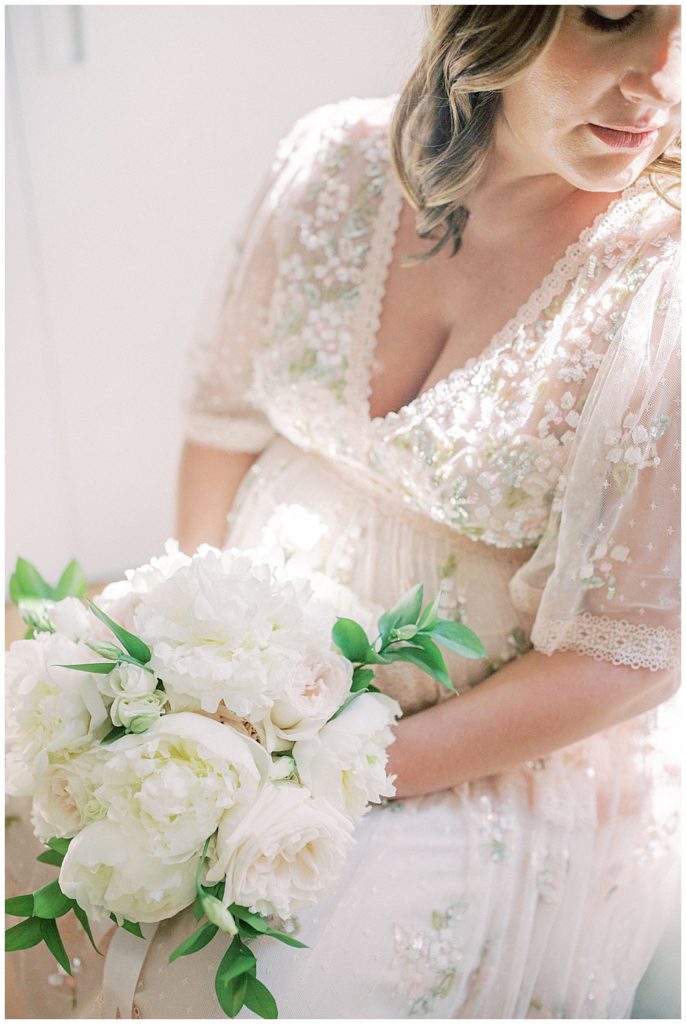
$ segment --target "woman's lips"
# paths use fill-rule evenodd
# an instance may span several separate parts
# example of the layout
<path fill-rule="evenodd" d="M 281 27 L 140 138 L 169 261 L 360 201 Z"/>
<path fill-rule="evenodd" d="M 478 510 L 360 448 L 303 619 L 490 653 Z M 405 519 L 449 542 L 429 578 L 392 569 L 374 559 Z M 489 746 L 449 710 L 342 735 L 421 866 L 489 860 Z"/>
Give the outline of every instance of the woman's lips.
<path fill-rule="evenodd" d="M 659 129 L 655 128 L 645 130 L 637 129 L 630 130 L 607 127 L 591 123 L 587 124 L 591 132 L 604 143 L 612 148 L 623 149 L 640 149 L 648 147 L 657 139 Z"/>

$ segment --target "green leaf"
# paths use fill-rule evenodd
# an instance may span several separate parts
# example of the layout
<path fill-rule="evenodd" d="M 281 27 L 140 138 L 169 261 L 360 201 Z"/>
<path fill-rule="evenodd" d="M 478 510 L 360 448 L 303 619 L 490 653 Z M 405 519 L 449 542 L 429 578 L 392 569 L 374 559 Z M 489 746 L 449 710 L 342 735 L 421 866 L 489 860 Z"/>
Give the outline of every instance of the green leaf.
<path fill-rule="evenodd" d="M 215 978 L 215 990 L 220 1006 L 226 1015 L 234 1018 L 243 1006 L 247 982 L 247 973 L 253 971 L 257 965 L 254 955 L 242 942 L 239 936 L 235 936 L 220 963 Z"/>
<path fill-rule="evenodd" d="M 198 895 L 195 900 L 193 904 L 193 914 L 196 921 L 198 921 L 204 916 L 204 912 L 202 904 L 202 899 L 200 895 Z"/>
<path fill-rule="evenodd" d="M 134 922 L 124 919 L 120 925 L 124 930 L 143 940 L 144 937 L 139 923 Z M 114 920 L 116 920 L 115 915 L 111 915 Z"/>
<path fill-rule="evenodd" d="M 95 943 L 87 916 L 81 907 L 76 903 L 73 908 L 73 911 L 77 919 L 86 933 L 93 948 L 98 955 L 102 955 L 98 949 Z"/>
<path fill-rule="evenodd" d="M 407 591 L 391 609 L 382 615 L 378 622 L 379 632 L 384 643 L 392 629 L 411 624 L 416 624 L 421 611 L 423 599 L 423 584 L 417 584 Z"/>
<path fill-rule="evenodd" d="M 437 648 L 438 657 L 433 653 L 426 650 L 421 646 L 406 646 L 386 653 L 389 660 L 395 662 L 408 662 L 414 664 L 451 691 L 456 692 L 447 670 L 444 661 Z"/>
<path fill-rule="evenodd" d="M 469 659 L 477 659 L 487 656 L 481 640 L 472 631 L 462 624 L 449 620 L 438 620 L 431 630 L 431 635 L 435 641 L 448 649 Z"/>
<path fill-rule="evenodd" d="M 64 858 L 64 856 L 52 850 L 47 850 L 36 857 L 37 861 L 61 868 Z"/>
<path fill-rule="evenodd" d="M 33 916 L 34 894 L 27 894 L 8 898 L 5 901 L 5 913 L 11 916 L 26 917 Z"/>
<path fill-rule="evenodd" d="M 232 904 L 229 908 L 232 914 L 237 920 L 245 922 L 254 928 L 259 934 L 267 935 L 296 948 L 308 948 L 306 945 L 288 934 L 277 930 L 270 927 L 264 918 L 260 915 L 250 912 L 247 908 Z"/>
<path fill-rule="evenodd" d="M 117 666 L 116 662 L 107 663 L 101 662 L 99 663 L 67 664 L 63 664 L 55 666 L 95 674 L 108 674 L 114 670 Z"/>
<path fill-rule="evenodd" d="M 15 570 L 10 580 L 9 589 L 13 601 L 18 604 L 20 599 L 29 598 L 54 599 L 55 594 L 54 590 L 44 579 L 35 567 L 23 558 L 18 558 L 16 563 Z"/>
<path fill-rule="evenodd" d="M 122 726 L 115 726 L 110 730 L 100 742 L 103 744 L 108 744 L 113 742 L 122 736 L 126 734 L 126 728 Z"/>
<path fill-rule="evenodd" d="M 60 917 L 67 913 L 74 906 L 74 901 L 65 896 L 60 889 L 58 881 L 54 880 L 34 893 L 34 916 L 48 920 Z"/>
<path fill-rule="evenodd" d="M 145 665 L 150 661 L 152 655 L 150 649 L 142 640 L 119 625 L 110 618 L 105 612 L 100 609 L 90 600 L 88 605 L 92 612 L 106 625 L 107 625 L 124 647 L 129 654 L 139 662 Z"/>
<path fill-rule="evenodd" d="M 205 947 L 214 937 L 218 931 L 218 927 L 210 922 L 207 922 L 189 936 L 169 955 L 169 964 L 180 957 L 192 954 Z"/>
<path fill-rule="evenodd" d="M 353 692 L 357 692 L 366 689 L 369 684 L 374 678 L 375 674 L 373 670 L 366 668 L 358 667 L 353 671 L 351 690 Z"/>
<path fill-rule="evenodd" d="M 261 1018 L 266 1019 L 278 1019 L 278 1010 L 276 1002 L 272 994 L 266 987 L 266 986 L 255 977 L 249 976 L 247 980 L 247 984 L 244 999 L 244 1004 Z"/>
<path fill-rule="evenodd" d="M 32 917 L 6 930 L 5 935 L 6 940 L 5 945 L 6 952 L 11 952 L 31 948 L 42 941 L 41 922 L 38 918 Z"/>
<path fill-rule="evenodd" d="M 87 590 L 87 580 L 82 568 L 76 560 L 72 560 L 66 567 L 61 576 L 55 589 L 55 600 L 59 601 L 68 596 L 73 596 L 81 599 L 85 598 Z"/>
<path fill-rule="evenodd" d="M 353 620 L 346 618 L 338 618 L 332 630 L 332 637 L 342 654 L 352 662 L 365 662 L 370 649 L 370 644 L 366 634 L 360 625 Z"/>
<path fill-rule="evenodd" d="M 51 952 L 57 961 L 67 974 L 71 975 L 71 966 L 70 961 L 63 944 L 56 922 L 53 920 L 43 919 L 40 923 L 42 937 Z"/>
<path fill-rule="evenodd" d="M 52 850 L 63 855 L 67 854 L 72 838 L 52 837 L 47 840 L 47 846 Z"/>
<path fill-rule="evenodd" d="M 431 630 L 438 620 L 438 609 L 440 597 L 440 591 L 433 601 L 425 607 L 418 621 L 417 625 L 419 630 Z"/>

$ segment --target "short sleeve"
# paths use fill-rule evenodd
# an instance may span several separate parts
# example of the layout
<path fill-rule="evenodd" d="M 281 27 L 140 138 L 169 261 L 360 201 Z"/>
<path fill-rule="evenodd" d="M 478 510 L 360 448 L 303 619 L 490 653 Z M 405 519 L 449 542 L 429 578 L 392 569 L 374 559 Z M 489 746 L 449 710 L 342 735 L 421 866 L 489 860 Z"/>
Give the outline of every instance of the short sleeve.
<path fill-rule="evenodd" d="M 570 455 L 554 501 L 547 529 L 536 551 L 511 579 L 510 590 L 515 607 L 532 616 L 531 641 L 535 649 L 550 655 L 558 650 L 573 650 L 615 664 L 677 673 L 679 642 L 680 375 L 678 261 L 674 259 L 655 266 L 632 299 L 618 340 L 606 353 L 584 407 Z"/>
<path fill-rule="evenodd" d="M 251 205 L 230 258 L 230 270 L 222 270 L 222 290 L 219 300 L 209 300 L 213 310 L 208 327 L 200 326 L 198 338 L 191 347 L 187 362 L 185 414 L 185 436 L 190 441 L 230 451 L 258 453 L 264 449 L 275 434 L 266 409 L 261 406 L 252 391 L 254 369 L 267 329 L 279 268 L 278 243 L 279 213 L 297 167 L 297 157 L 310 147 L 320 119 L 318 110 L 298 120 L 279 145 L 272 167 Z"/>

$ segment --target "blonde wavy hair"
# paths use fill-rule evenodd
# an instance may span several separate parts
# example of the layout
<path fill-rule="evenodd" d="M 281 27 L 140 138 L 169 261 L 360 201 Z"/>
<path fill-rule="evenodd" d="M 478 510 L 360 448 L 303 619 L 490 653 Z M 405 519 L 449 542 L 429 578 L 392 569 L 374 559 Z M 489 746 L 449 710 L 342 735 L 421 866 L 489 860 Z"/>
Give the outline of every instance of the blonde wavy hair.
<path fill-rule="evenodd" d="M 428 252 L 407 258 L 406 265 L 427 260 L 452 241 L 452 256 L 458 251 L 468 214 L 464 201 L 485 170 L 502 89 L 516 79 L 545 49 L 559 26 L 564 11 L 561 5 L 432 5 L 428 7 L 429 29 L 417 66 L 400 95 L 390 127 L 391 157 L 401 188 L 416 213 L 416 227 L 419 237 L 438 240 Z M 679 178 L 681 163 L 678 145 L 674 145 L 644 169 L 655 189 L 672 206 L 678 205 L 667 193 Z"/>

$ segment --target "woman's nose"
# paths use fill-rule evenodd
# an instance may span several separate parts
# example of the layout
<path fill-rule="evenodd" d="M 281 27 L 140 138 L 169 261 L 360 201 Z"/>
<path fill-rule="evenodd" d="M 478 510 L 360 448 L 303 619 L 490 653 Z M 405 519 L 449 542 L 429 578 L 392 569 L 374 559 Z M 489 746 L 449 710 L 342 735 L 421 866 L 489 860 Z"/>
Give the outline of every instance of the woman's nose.
<path fill-rule="evenodd" d="M 680 67 L 681 45 L 680 30 L 678 22 L 661 33 L 660 37 L 650 49 L 643 49 L 638 55 L 634 66 L 627 70 L 620 84 L 620 90 L 626 99 L 635 103 L 639 102 L 648 103 L 653 106 L 670 107 L 680 102 L 681 94 L 681 80 Z"/>

